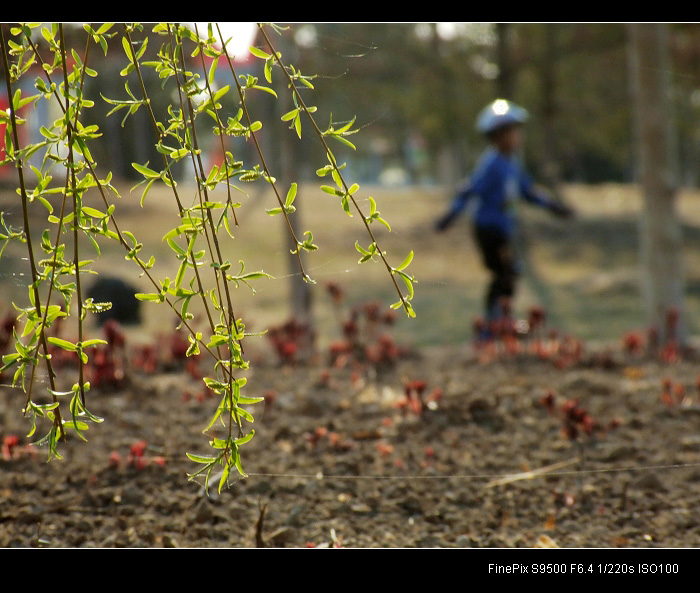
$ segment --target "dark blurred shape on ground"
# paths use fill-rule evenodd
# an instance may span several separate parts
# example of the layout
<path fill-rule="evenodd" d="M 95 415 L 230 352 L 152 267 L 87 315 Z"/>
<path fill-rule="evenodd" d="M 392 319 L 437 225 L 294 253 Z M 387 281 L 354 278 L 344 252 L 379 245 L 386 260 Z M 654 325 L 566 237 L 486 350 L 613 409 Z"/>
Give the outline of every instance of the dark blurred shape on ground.
<path fill-rule="evenodd" d="M 111 302 L 113 306 L 108 310 L 97 314 L 97 322 L 100 326 L 109 320 L 113 319 L 124 325 L 135 325 L 141 323 L 140 306 L 140 301 L 135 297 L 136 289 L 121 279 L 110 277 L 100 277 L 88 291 L 88 297 L 93 299 L 94 303 Z"/>

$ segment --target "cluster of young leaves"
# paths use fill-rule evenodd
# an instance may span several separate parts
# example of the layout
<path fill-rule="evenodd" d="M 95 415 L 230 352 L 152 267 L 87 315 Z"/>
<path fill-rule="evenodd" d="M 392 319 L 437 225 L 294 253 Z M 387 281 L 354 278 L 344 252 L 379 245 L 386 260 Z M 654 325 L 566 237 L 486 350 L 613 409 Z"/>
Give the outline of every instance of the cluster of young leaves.
<path fill-rule="evenodd" d="M 179 223 L 163 236 L 178 262 L 176 277 L 162 279 L 156 292 L 138 294 L 137 298 L 145 301 L 170 302 L 177 306 L 182 325 L 194 318 L 189 308 L 193 298 L 201 300 L 209 327 L 209 338 L 205 341 L 202 332 L 190 332 L 187 356 L 197 356 L 204 350 L 214 356 L 213 376 L 203 377 L 207 387 L 221 397 L 219 405 L 203 432 L 209 434 L 219 424 L 227 435 L 224 439 L 212 434 L 209 441 L 214 454 L 206 455 L 187 454 L 194 461 L 204 464 L 204 468 L 191 474 L 191 480 L 203 475 L 207 488 L 213 467 L 224 466 L 218 485 L 219 491 L 227 484 L 232 470 L 244 475 L 239 448 L 250 440 L 254 433 L 243 426 L 254 421 L 252 414 L 244 407 L 260 402 L 262 398 L 244 396 L 241 391 L 246 379 L 235 375 L 249 367 L 243 352 L 242 341 L 248 335 L 241 320 L 236 318 L 232 301 L 232 288 L 269 276 L 262 271 L 246 273 L 243 261 L 238 275 L 231 274 L 232 263 L 222 255 L 222 232 L 233 238 L 233 227 L 238 223 L 235 211 L 242 203 L 232 201 L 232 190 L 246 194 L 237 184 L 268 177 L 257 167 L 247 168 L 225 147 L 224 136 L 247 137 L 261 128 L 260 122 L 243 122 L 243 108 L 239 107 L 236 117 L 224 119 L 224 103 L 230 100 L 230 85 L 215 90 L 215 71 L 224 52 L 215 46 L 211 24 L 206 39 L 182 25 L 160 22 L 151 31 L 162 39 L 155 60 L 144 60 L 146 41 L 134 42 L 132 36 L 139 26 L 125 26 L 123 47 L 128 64 L 122 74 L 135 73 L 139 81 L 141 97 L 131 93 L 129 101 L 137 101 L 147 109 L 158 140 L 155 148 L 162 156 L 161 166 L 133 163 L 134 169 L 142 175 L 145 188 L 141 196 L 142 204 L 154 183 L 162 182 L 171 189 L 179 211 Z M 152 68 L 162 80 L 163 87 L 173 89 L 176 99 L 168 110 L 169 121 L 159 121 L 151 108 L 142 73 L 143 68 Z M 196 194 L 189 207 L 185 204 L 172 173 L 173 164 L 181 161 L 190 161 L 196 186 Z M 225 161 L 206 170 L 201 155 L 200 136 L 208 132 L 219 138 Z M 226 190 L 226 200 L 215 199 L 214 193 L 222 185 Z M 257 81 L 245 79 L 246 88 L 257 89 Z M 118 109 L 122 108 L 116 99 L 108 99 Z"/>
<path fill-rule="evenodd" d="M 314 133 L 322 145 L 328 161 L 326 165 L 317 170 L 317 175 L 322 178 L 330 174 L 336 186 L 321 184 L 321 190 L 339 199 L 343 210 L 351 217 L 354 211 L 360 215 L 371 241 L 369 248 L 363 248 L 357 241 L 355 245 L 361 256 L 359 263 L 375 260 L 375 256 L 383 262 L 391 277 L 400 299 L 391 308 L 403 307 L 408 317 L 414 317 L 415 313 L 411 303 L 414 293 L 415 278 L 405 271 L 414 256 L 412 251 L 400 265 L 395 267 L 389 263 L 385 252 L 381 250 L 371 226 L 373 222 L 381 222 L 390 232 L 391 228 L 387 221 L 380 216 L 375 199 L 369 196 L 370 214 L 365 214 L 356 198 L 360 188 L 358 184 L 348 184 L 342 173 L 346 163 L 339 163 L 326 139 L 333 139 L 355 150 L 354 144 L 346 138 L 358 132 L 353 127 L 355 119 L 342 123 L 337 128 L 332 119 L 325 130 L 321 130 L 312 114 L 316 112 L 316 107 L 307 105 L 299 90 L 299 85 L 313 91 L 312 76 L 304 75 L 292 65 L 285 64 L 280 53 L 276 51 L 263 24 L 257 24 L 268 51 L 258 49 L 252 52 L 254 56 L 265 61 L 265 71 L 267 79 L 271 81 L 272 67 L 276 64 L 282 72 L 292 96 L 294 108 L 281 117 L 282 121 L 289 122 L 300 139 L 302 134 L 301 117 L 306 116 Z M 407 288 L 407 292 L 403 294 L 394 276 L 401 277 Z M 271 26 L 275 31 L 281 32 L 279 27 Z M 297 241 L 299 247 L 303 245 Z"/>
<path fill-rule="evenodd" d="M 37 429 L 37 418 L 46 418 L 50 425 L 48 432 L 37 442 L 48 445 L 49 459 L 60 456 L 57 445 L 68 429 L 75 430 L 80 438 L 89 425 L 84 421 L 102 422 L 86 408 L 85 395 L 90 387 L 83 374 L 89 348 L 106 342 L 83 337 L 83 320 L 92 303 L 83 303 L 80 278 L 82 274 L 90 273 L 91 260 L 81 259 L 78 246 L 79 235 L 87 236 L 100 255 L 95 235 L 103 234 L 109 215 L 83 204 L 84 194 L 98 183 L 94 169 L 88 165 L 93 160 L 86 143 L 100 134 L 97 126 L 84 126 L 80 120 L 81 113 L 94 105 L 83 96 L 85 76 L 96 76 L 74 49 L 69 53 L 65 45 L 62 25 L 44 26 L 36 22 L 11 28 L 14 38 L 6 42 L 2 33 L 2 53 L 5 76 L 5 90 L 12 99 L 12 108 L 0 115 L 5 127 L 5 152 L 2 164 L 15 165 L 19 182 L 17 192 L 21 198 L 24 225 L 21 231 L 2 233 L 1 239 L 6 243 L 14 239 L 26 244 L 31 274 L 28 306 L 15 305 L 20 332 L 14 330 L 14 351 L 3 355 L 1 373 L 14 368 L 13 385 L 20 385 L 27 395 L 24 413 L 32 417 L 31 436 Z M 42 141 L 20 146 L 18 128 L 27 122 L 20 114 L 41 101 L 54 101 L 62 114 L 51 125 L 40 127 Z M 77 354 L 80 378 L 70 392 L 57 391 L 49 345 Z M 73 303 L 77 303 L 78 341 L 74 343 L 48 334 L 48 330 L 61 318 L 67 317 Z M 50 226 L 43 230 L 40 243 L 44 258 L 36 258 L 30 226 L 29 208 L 44 209 Z M 50 403 L 41 403 L 32 389 L 40 359 L 45 361 L 49 384 Z M 19 83 L 34 64 L 40 64 L 42 74 L 34 82 L 35 94 L 24 96 Z M 24 176 L 27 161 L 38 154 L 42 156 L 40 166 L 28 165 L 35 177 L 31 186 Z M 37 51 L 35 33 L 39 33 L 48 47 L 49 62 Z M 66 173 L 63 185 L 54 184 L 51 172 L 57 168 Z M 62 413 L 60 396 L 72 394 L 67 413 Z M 61 200 L 60 214 L 55 216 L 51 198 L 56 194 Z M 51 302 L 56 293 L 61 296 L 62 305 Z M 72 242 L 72 254 L 68 253 L 68 241 Z M 109 178 L 100 182 L 109 188 Z M 61 80 L 52 80 L 58 74 Z"/>
<path fill-rule="evenodd" d="M 86 46 L 82 53 L 65 46 L 62 26 L 31 23 L 12 29 L 15 39 L 3 44 L 7 87 L 13 108 L 0 114 L 0 123 L 6 123 L 5 162 L 17 166 L 25 226 L 21 231 L 3 226 L 0 240 L 26 242 L 32 271 L 28 307 L 16 307 L 24 328 L 15 334 L 15 351 L 4 356 L 2 370 L 15 369 L 13 382 L 27 391 L 26 413 L 32 417 L 32 435 L 39 419 L 48 419 L 52 425 L 40 442 L 49 444 L 50 457 L 59 457 L 58 443 L 68 427 L 82 437 L 88 421 L 101 421 L 87 410 L 85 398 L 90 385 L 82 376 L 90 348 L 104 341 L 83 339 L 82 323 L 88 313 L 100 311 L 104 306 L 82 298 L 80 276 L 91 272 L 92 261 L 79 258 L 78 237 L 87 235 L 99 258 L 101 240 L 117 241 L 153 286 L 153 291 L 136 295 L 141 300 L 170 306 L 189 333 L 188 357 L 206 353 L 213 361 L 213 374 L 204 378 L 205 385 L 221 399 L 205 430 L 213 453 L 187 455 L 202 467 L 191 474 L 192 480 L 203 475 L 207 488 L 214 468 L 223 467 L 217 487 L 222 490 L 234 470 L 245 476 L 239 448 L 253 438 L 251 406 L 264 400 L 243 394 L 246 379 L 237 375 L 248 368 L 242 344 L 248 334 L 233 308 L 232 289 L 244 285 L 252 289 L 254 281 L 271 277 L 262 271 L 246 272 L 244 261 L 236 275 L 220 244 L 225 236 L 233 238 L 240 204 L 232 199 L 233 191 L 245 195 L 243 185 L 261 180 L 271 185 L 279 205 L 266 212 L 285 217 L 304 279 L 313 282 L 304 269 L 300 253 L 318 250 L 310 230 L 297 238 L 290 221 L 299 186 L 293 182 L 283 200 L 257 140 L 262 123 L 251 118 L 248 104 L 256 91 L 278 96 L 269 85 L 276 68 L 281 72 L 292 94 L 294 109 L 281 117 L 300 138 L 304 116 L 326 151 L 329 164 L 317 171 L 321 178 L 329 174 L 336 185 L 321 188 L 339 199 L 346 214 L 359 213 L 372 241 L 366 250 L 357 243 L 362 262 L 377 258 L 385 263 L 401 299 L 393 307 L 401 306 L 412 316 L 413 278 L 405 270 L 412 258 L 412 253 L 397 267 L 390 266 L 370 227 L 375 221 L 390 229 L 370 196 L 370 214 L 363 213 L 355 196 L 360 186 L 347 184 L 326 139 L 332 138 L 352 148 L 353 121 L 321 130 L 312 117 L 316 107 L 307 107 L 296 85 L 313 90 L 312 78 L 285 64 L 260 25 L 269 51 L 251 47 L 252 54 L 263 61 L 264 85 L 255 75 L 237 74 L 218 25 L 209 24 L 205 34 L 179 24 L 157 23 L 148 34 L 141 24 L 85 26 Z M 101 133 L 97 125 L 83 126 L 80 114 L 94 105 L 83 94 L 84 79 L 99 74 L 88 66 L 90 46 L 98 45 L 105 55 L 116 50 L 123 61 L 124 97 L 101 97 L 112 107 L 108 115 L 122 115 L 122 124 L 141 109 L 146 110 L 154 130 L 161 163 L 131 163 L 142 178 L 141 204 L 156 183 L 170 188 L 180 217 L 163 239 L 172 251 L 177 270 L 172 277 L 153 277 L 154 257 L 142 258 L 143 244 L 129 230 L 120 230 L 109 194 L 120 195 L 111 184 L 111 173 L 100 179 L 88 144 Z M 63 114 L 52 125 L 41 127 L 42 142 L 20 146 L 16 129 L 25 123 L 19 113 L 40 101 L 55 101 Z M 57 389 L 48 345 L 74 353 L 79 361 L 80 379 L 68 392 Z M 143 69 L 153 69 L 161 80 L 163 91 L 174 97 L 163 122 L 156 117 L 144 80 Z M 43 260 L 35 259 L 29 225 L 29 208 L 45 208 L 49 225 L 42 235 Z M 260 162 L 248 165 L 235 158 L 224 142 L 226 137 L 246 137 L 254 142 Z M 75 343 L 47 334 L 58 318 L 67 317 L 76 304 L 79 340 Z M 191 166 L 196 189 L 194 197 L 186 203 L 173 173 L 174 164 L 183 162 Z M 44 404 L 32 396 L 33 376 L 41 359 L 46 362 L 51 402 Z M 206 133 L 220 142 L 224 162 L 204 168 L 200 139 Z M 24 97 L 17 82 L 38 62 L 43 72 L 33 83 L 37 93 Z M 192 299 L 201 301 L 209 333 L 193 330 Z M 228 65 L 236 85 L 218 88 L 216 74 L 219 63 Z M 23 176 L 27 160 L 38 152 L 42 163 L 30 166 L 35 178 L 31 191 Z M 84 205 L 83 197 L 90 190 L 98 192 L 105 208 Z M 53 61 L 45 61 L 35 45 L 38 31 Z M 52 182 L 54 169 L 66 173 L 63 185 Z M 57 216 L 52 205 L 54 194 L 63 200 Z M 408 290 L 404 296 L 394 276 L 402 277 Z M 130 89 L 128 78 L 138 80 L 138 90 Z M 60 295 L 64 305 L 53 304 L 54 293 Z M 60 401 L 71 396 L 64 415 Z M 214 193 L 223 186 L 225 199 Z M 214 431 L 220 425 L 225 437 Z"/>

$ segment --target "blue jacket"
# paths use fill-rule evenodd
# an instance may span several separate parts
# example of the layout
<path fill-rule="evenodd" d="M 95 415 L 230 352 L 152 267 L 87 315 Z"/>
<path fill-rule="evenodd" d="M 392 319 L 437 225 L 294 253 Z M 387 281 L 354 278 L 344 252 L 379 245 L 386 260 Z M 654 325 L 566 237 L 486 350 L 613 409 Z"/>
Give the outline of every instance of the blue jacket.
<path fill-rule="evenodd" d="M 482 154 L 471 178 L 456 195 L 444 220 L 451 221 L 464 210 L 471 198 L 478 197 L 479 201 L 474 218 L 475 225 L 482 228 L 486 227 L 501 230 L 506 236 L 510 236 L 515 232 L 517 219 L 516 212 L 518 199 L 523 199 L 539 206 L 554 210 L 555 204 L 542 195 L 536 192 L 531 181 L 516 158 L 505 155 L 491 147 Z"/>

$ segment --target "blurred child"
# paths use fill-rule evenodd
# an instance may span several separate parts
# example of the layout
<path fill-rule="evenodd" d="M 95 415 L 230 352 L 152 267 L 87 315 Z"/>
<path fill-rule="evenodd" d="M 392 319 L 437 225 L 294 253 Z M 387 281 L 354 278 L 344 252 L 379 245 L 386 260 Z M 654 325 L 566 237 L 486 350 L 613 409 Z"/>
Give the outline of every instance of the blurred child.
<path fill-rule="evenodd" d="M 503 297 L 513 298 L 519 267 L 514 250 L 513 239 L 517 223 L 516 210 L 517 202 L 520 198 L 546 209 L 559 217 L 571 217 L 574 211 L 567 206 L 538 193 L 519 163 L 517 156 L 522 143 L 522 126 L 528 119 L 527 110 L 505 99 L 498 99 L 482 110 L 476 122 L 477 130 L 485 135 L 491 145 L 480 158 L 471 178 L 456 195 L 447 213 L 436 222 L 436 230 L 441 232 L 447 229 L 463 211 L 472 197 L 478 198 L 479 202 L 473 220 L 476 240 L 482 254 L 484 264 L 492 272 L 492 280 L 486 293 L 486 318 L 489 325 L 500 317 L 501 301 Z"/>

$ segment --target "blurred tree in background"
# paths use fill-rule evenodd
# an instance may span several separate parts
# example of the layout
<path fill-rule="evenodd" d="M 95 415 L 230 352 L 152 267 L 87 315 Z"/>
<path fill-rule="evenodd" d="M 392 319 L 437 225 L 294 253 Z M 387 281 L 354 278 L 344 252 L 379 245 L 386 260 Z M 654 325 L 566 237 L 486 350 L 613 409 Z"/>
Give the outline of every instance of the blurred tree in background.
<path fill-rule="evenodd" d="M 532 116 L 528 142 L 527 164 L 540 174 L 550 162 L 559 161 L 563 179 L 582 181 L 624 180 L 630 174 L 630 153 L 628 90 L 624 28 L 614 25 L 488 24 L 337 24 L 305 25 L 297 30 L 298 50 L 302 59 L 323 76 L 316 85 L 329 96 L 328 105 L 348 105 L 348 113 L 357 114 L 359 125 L 366 125 L 364 150 L 373 150 L 384 158 L 383 166 L 399 165 L 408 172 L 410 180 L 453 184 L 465 173 L 484 146 L 474 129 L 474 120 L 482 106 L 503 92 L 529 109 Z M 415 150 L 419 145 L 425 152 L 420 166 L 416 167 Z"/>
<path fill-rule="evenodd" d="M 315 89 L 308 97 L 318 109 L 315 116 L 321 125 L 342 125 L 352 120 L 361 133 L 351 137 L 358 150 L 340 147 L 336 156 L 348 165 L 348 174 L 362 185 L 436 185 L 447 193 L 469 172 L 486 144 L 473 127 L 479 110 L 497 96 L 508 96 L 530 111 L 524 157 L 527 170 L 554 190 L 563 183 L 642 182 L 634 114 L 636 100 L 627 27 L 623 24 L 549 23 L 295 23 L 274 40 L 286 59 L 311 79 Z M 154 150 L 155 136 L 144 109 L 124 121 L 120 113 L 105 117 L 115 106 L 104 99 L 127 100 L 130 92 L 141 95 L 135 75 L 120 76 L 125 61 L 116 52 L 105 57 L 98 51 L 89 57 L 97 70 L 111 75 L 86 78 L 86 94 L 95 104 L 85 114 L 85 124 L 99 123 L 103 136 L 91 144 L 98 165 L 129 183 L 141 180 L 131 163 L 156 163 L 163 157 Z M 671 152 L 677 156 L 677 187 L 700 184 L 700 25 L 690 23 L 667 26 L 668 57 L 662 67 L 668 81 Z M 304 181 L 317 181 L 315 164 L 326 161 L 321 148 L 308 134 L 301 139 L 279 119 L 291 107 L 263 92 L 250 107 L 253 119 L 281 123 L 263 127 L 258 136 L 264 154 L 284 186 L 294 179 L 300 182 L 295 223 L 304 217 Z M 175 89 L 147 67 L 144 82 L 157 119 L 165 121 Z M 247 45 L 266 46 L 250 22 L 250 36 L 245 36 L 236 72 L 264 80 L 263 61 L 244 57 Z M 291 265 L 289 273 L 293 316 L 310 319 L 310 293 Z M 20 143 L 41 142 L 40 126 L 61 118 L 60 113 L 42 113 L 33 111 L 20 132 L 34 135 Z M 203 125 L 200 139 L 205 169 L 221 161 L 221 144 Z M 226 148 L 243 161 L 258 161 L 251 144 L 244 138 L 225 138 Z M 67 43 L 80 54 L 84 33 L 80 24 L 66 24 Z M 214 88 L 234 84 L 226 68 L 218 68 Z M 8 165 L 0 169 L 0 183 L 14 184 L 14 172 Z M 238 106 L 224 97 L 221 117 L 234 116 Z M 42 74 L 39 63 L 33 76 L 25 77 L 23 94 L 34 92 L 31 80 Z M 186 180 L 190 172 L 179 162 L 173 168 L 176 178 Z M 159 49 L 157 42 L 148 47 L 143 59 L 156 60 Z M 34 42 L 50 60 L 46 41 L 39 33 Z M 202 63 L 190 56 L 192 71 L 202 72 Z M 265 185 L 250 188 L 255 197 L 263 194 Z M 7 99 L 0 90 L 0 109 L 7 109 Z M 11 39 L 9 23 L 2 28 Z M 283 96 L 284 84 L 275 89 Z"/>
<path fill-rule="evenodd" d="M 344 122 L 355 116 L 363 134 L 358 135 L 357 151 L 343 154 L 359 181 L 401 184 L 416 183 L 455 185 L 470 168 L 485 145 L 474 129 L 474 121 L 481 107 L 499 95 L 507 95 L 529 109 L 531 115 L 525 161 L 534 176 L 556 186 L 559 182 L 632 182 L 636 177 L 632 127 L 631 88 L 625 32 L 623 24 L 479 23 L 303 23 L 291 25 L 285 36 L 285 52 L 304 74 L 312 75 L 320 121 Z M 670 69 L 681 184 L 696 186 L 700 181 L 700 25 L 676 24 L 669 27 Z M 151 129 L 136 116 L 121 127 L 119 118 L 107 118 L 108 129 L 96 151 L 105 166 L 129 179 L 134 173 L 129 162 L 153 160 Z M 110 107 L 99 96 L 127 98 L 115 63 L 115 75 L 88 82 L 87 94 L 96 101 L 90 116 L 101 121 Z M 272 96 L 259 101 L 260 118 L 278 108 Z M 241 72 L 262 76 L 258 59 L 241 66 Z M 311 158 L 319 149 L 305 139 L 296 150 Z M 162 81 L 155 76 L 145 81 L 157 98 Z M 274 148 L 280 139 L 262 134 L 263 142 Z M 314 178 L 313 169 L 298 171 L 301 180 Z M 157 114 L 166 107 L 154 104 Z M 244 142 L 236 149 L 247 150 Z M 157 47 L 147 49 L 154 55 Z"/>
<path fill-rule="evenodd" d="M 674 310 L 673 317 L 684 321 L 684 283 L 682 265 L 682 232 L 676 212 L 678 177 L 677 144 L 673 127 L 673 115 L 669 60 L 668 27 L 662 23 L 633 23 L 628 26 L 630 66 L 636 119 L 636 132 L 640 169 L 640 178 L 644 207 L 640 222 L 640 259 L 644 273 L 643 291 L 646 303 L 649 326 L 655 328 L 663 342 L 673 338 L 685 338 L 685 327 L 667 323 L 669 313 Z"/>
<path fill-rule="evenodd" d="M 308 24 L 295 26 L 296 51 L 305 70 L 321 75 L 314 83 L 328 105 L 347 107 L 347 111 L 332 114 L 339 120 L 356 114 L 359 126 L 366 126 L 356 156 L 366 177 L 378 177 L 377 171 L 399 166 L 411 181 L 453 184 L 468 170 L 484 144 L 473 129 L 477 111 L 496 96 L 506 93 L 530 110 L 526 162 L 536 176 L 551 182 L 568 181 L 591 183 L 610 181 L 628 182 L 635 179 L 630 81 L 625 30 L 621 24 L 498 24 L 442 23 L 397 24 L 367 23 L 363 24 Z M 700 26 L 690 24 L 670 26 L 671 78 L 683 183 L 697 185 L 700 156 L 698 113 L 700 109 Z"/>

